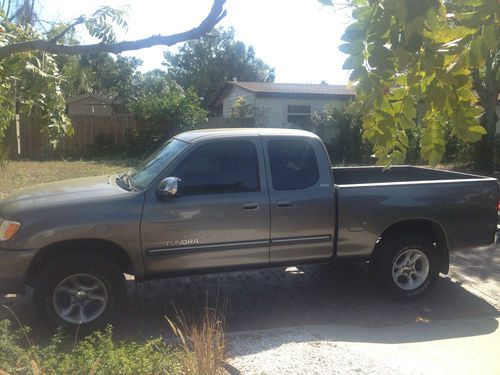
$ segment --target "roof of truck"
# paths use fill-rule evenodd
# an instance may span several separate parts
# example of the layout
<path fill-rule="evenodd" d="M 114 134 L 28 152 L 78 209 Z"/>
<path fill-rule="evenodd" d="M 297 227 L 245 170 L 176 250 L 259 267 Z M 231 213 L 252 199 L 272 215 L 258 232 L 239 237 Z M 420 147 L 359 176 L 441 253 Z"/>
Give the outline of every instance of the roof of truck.
<path fill-rule="evenodd" d="M 236 137 L 243 136 L 297 136 L 311 138 L 317 138 L 316 134 L 307 131 L 294 129 L 270 128 L 218 128 L 216 129 L 206 129 L 190 131 L 176 135 L 175 138 L 191 143 L 201 139 L 210 138 Z"/>

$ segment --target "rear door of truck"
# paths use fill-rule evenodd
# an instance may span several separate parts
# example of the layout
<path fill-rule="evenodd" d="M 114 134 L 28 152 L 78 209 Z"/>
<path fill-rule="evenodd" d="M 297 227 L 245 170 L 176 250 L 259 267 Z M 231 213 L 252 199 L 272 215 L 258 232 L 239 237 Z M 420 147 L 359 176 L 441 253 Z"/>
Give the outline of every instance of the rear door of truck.
<path fill-rule="evenodd" d="M 319 139 L 313 137 L 281 136 L 277 137 L 269 136 L 262 136 L 263 145 L 267 168 L 267 177 L 270 196 L 271 218 L 271 236 L 270 263 L 292 263 L 296 261 L 315 261 L 331 258 L 334 254 L 335 211 L 334 192 L 330 163 L 323 145 Z"/>

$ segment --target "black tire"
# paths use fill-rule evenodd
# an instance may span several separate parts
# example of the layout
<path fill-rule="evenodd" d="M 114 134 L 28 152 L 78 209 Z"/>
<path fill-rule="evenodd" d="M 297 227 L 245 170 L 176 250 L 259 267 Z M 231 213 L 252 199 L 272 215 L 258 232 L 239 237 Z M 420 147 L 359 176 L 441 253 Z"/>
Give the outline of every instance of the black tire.
<path fill-rule="evenodd" d="M 37 281 L 34 292 L 34 302 L 37 313 L 54 327 L 63 327 L 72 332 L 78 332 L 82 334 L 86 334 L 103 327 L 111 321 L 125 295 L 125 281 L 124 274 L 112 260 L 102 256 L 91 254 L 71 254 L 60 257 L 46 265 Z M 106 302 L 96 310 L 92 304 L 87 304 L 89 308 L 94 310 L 91 315 L 99 313 L 95 318 L 89 321 L 81 322 L 67 321 L 73 319 L 73 315 L 65 320 L 56 310 L 55 305 L 60 305 L 55 300 L 59 301 L 59 293 L 56 298 L 54 292 L 62 283 L 75 277 L 80 278 L 80 282 L 89 280 L 97 282 L 99 293 L 104 294 Z M 62 296 L 68 301 L 69 292 Z M 75 316 L 81 315 L 77 310 Z M 83 305 L 85 302 L 76 302 Z"/>
<path fill-rule="evenodd" d="M 402 233 L 398 236 L 392 236 L 382 240 L 375 252 L 374 258 L 371 263 L 371 270 L 373 275 L 384 293 L 386 293 L 394 299 L 401 301 L 410 301 L 415 300 L 425 295 L 433 286 L 438 278 L 440 266 L 440 259 L 438 251 L 433 242 L 424 236 L 417 234 Z M 404 262 L 400 263 L 408 254 L 414 254 L 418 257 L 415 265 L 404 266 Z M 428 269 L 427 276 L 415 279 L 416 271 L 421 275 L 425 275 L 425 269 Z"/>

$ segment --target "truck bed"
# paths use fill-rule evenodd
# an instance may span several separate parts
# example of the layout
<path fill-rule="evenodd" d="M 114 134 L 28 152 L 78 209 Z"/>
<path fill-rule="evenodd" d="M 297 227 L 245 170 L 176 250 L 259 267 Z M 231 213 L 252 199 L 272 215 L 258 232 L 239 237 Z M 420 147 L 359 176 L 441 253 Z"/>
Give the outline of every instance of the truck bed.
<path fill-rule="evenodd" d="M 382 167 L 344 167 L 332 168 L 333 178 L 335 185 L 342 185 L 373 184 L 388 183 L 417 182 L 434 181 L 484 179 L 488 179 L 487 177 L 464 173 L 411 166 L 394 166 L 386 170 Z"/>
<path fill-rule="evenodd" d="M 369 256 L 371 251 L 370 246 L 385 229 L 395 223 L 405 221 L 411 226 L 417 226 L 423 221 L 435 223 L 436 228 L 444 233 L 449 249 L 472 246 L 483 246 L 493 242 L 496 230 L 499 189 L 498 181 L 493 178 L 463 173 L 409 166 L 396 166 L 386 170 L 380 167 L 352 167 L 332 169 L 337 199 L 338 224 L 338 239 L 336 252 L 338 257 L 361 256 Z"/>

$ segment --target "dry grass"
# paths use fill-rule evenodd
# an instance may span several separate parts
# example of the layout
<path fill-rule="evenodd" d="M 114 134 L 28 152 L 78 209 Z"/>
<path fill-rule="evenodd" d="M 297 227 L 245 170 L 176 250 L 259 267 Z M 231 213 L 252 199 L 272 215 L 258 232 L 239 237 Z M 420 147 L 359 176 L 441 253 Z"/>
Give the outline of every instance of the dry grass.
<path fill-rule="evenodd" d="M 38 184 L 79 177 L 95 176 L 122 172 L 134 165 L 132 162 L 119 160 L 121 161 L 10 161 L 4 165 L 0 165 L 0 199 L 13 192 L 25 187 L 32 186 Z"/>
<path fill-rule="evenodd" d="M 226 356 L 225 350 L 224 323 L 223 314 L 214 309 L 207 309 L 200 324 L 187 324 L 183 317 L 178 317 L 178 325 L 168 318 L 166 318 L 172 330 L 179 340 L 181 348 L 184 354 L 181 358 L 181 365 L 186 375 L 219 375 L 225 373 L 224 367 Z"/>

